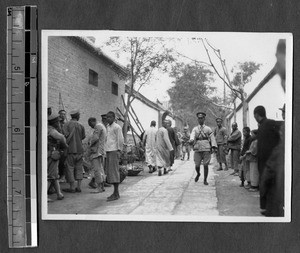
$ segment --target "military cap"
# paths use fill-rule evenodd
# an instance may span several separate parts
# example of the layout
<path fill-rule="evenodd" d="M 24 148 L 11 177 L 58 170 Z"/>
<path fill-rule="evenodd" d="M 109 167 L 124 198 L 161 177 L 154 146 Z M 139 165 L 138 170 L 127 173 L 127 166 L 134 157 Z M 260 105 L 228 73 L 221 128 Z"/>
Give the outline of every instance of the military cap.
<path fill-rule="evenodd" d="M 199 112 L 195 115 L 198 117 L 206 117 L 206 113 L 202 112 Z"/>
<path fill-rule="evenodd" d="M 223 119 L 219 117 L 218 118 L 217 116 L 216 121 L 223 121 Z"/>
<path fill-rule="evenodd" d="M 73 116 L 80 114 L 79 110 L 74 110 L 70 112 L 70 115 Z"/>
<path fill-rule="evenodd" d="M 61 109 L 61 111 L 60 109 L 58 113 L 65 112 L 67 112 L 63 109 Z"/>
<path fill-rule="evenodd" d="M 52 112 L 52 114 L 48 116 L 48 121 L 49 123 L 53 123 L 59 120 L 60 115 L 54 112 L 53 114 Z"/>

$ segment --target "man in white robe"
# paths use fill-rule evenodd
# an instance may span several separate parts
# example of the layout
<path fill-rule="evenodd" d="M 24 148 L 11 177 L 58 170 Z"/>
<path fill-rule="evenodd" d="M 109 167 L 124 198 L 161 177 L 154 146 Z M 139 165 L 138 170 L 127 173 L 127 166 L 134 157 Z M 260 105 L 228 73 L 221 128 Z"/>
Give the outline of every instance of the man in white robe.
<path fill-rule="evenodd" d="M 156 135 L 157 131 L 156 127 L 156 123 L 155 121 L 151 121 L 150 128 L 146 130 L 143 138 L 143 142 L 145 146 L 146 150 L 146 161 L 147 165 L 149 168 L 149 173 L 152 173 L 156 171 Z"/>

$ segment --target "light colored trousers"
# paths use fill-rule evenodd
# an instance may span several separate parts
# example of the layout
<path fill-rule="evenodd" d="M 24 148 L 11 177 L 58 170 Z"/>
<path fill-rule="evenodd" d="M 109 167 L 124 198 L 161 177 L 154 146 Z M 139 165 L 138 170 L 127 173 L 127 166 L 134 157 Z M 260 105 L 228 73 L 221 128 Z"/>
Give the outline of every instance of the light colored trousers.
<path fill-rule="evenodd" d="M 236 149 L 231 149 L 231 167 L 235 172 L 239 172 L 239 161 L 240 151 Z"/>
<path fill-rule="evenodd" d="M 257 162 L 250 162 L 250 176 L 251 186 L 256 187 L 259 185 L 259 175 Z"/>
<path fill-rule="evenodd" d="M 94 158 L 91 161 L 92 166 L 92 170 L 94 173 L 95 181 L 97 184 L 105 182 L 105 175 L 103 165 L 103 157 L 101 156 Z"/>

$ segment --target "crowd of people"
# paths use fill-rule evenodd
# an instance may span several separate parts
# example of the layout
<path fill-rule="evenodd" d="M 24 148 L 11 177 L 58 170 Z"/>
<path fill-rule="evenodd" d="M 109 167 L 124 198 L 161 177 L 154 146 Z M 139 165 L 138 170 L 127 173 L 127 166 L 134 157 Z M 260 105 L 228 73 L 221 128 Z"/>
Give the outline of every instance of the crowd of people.
<path fill-rule="evenodd" d="M 223 124 L 223 118 L 216 118 L 216 126 L 214 130 L 205 124 L 206 115 L 203 111 L 196 114 L 198 124 L 189 133 L 189 127 L 185 126 L 182 133 L 172 126 L 172 121 L 163 117 L 161 127 L 156 130 L 156 122 L 151 120 L 150 127 L 143 135 L 142 144 L 145 148 L 145 159 L 150 173 L 158 171 L 158 177 L 170 172 L 176 158 L 189 161 L 191 149 L 193 149 L 196 175 L 194 181 L 198 182 L 201 175 L 199 165 L 203 164 L 204 177 L 203 184 L 208 185 L 208 177 L 211 155 L 215 152 L 219 166 L 217 171 L 228 170 L 229 164 L 233 171 L 231 175 L 240 177 L 240 186 L 253 192 L 259 191 L 261 213 L 266 216 L 284 216 L 284 122 L 276 121 L 267 118 L 265 108 L 260 105 L 254 109 L 253 113 L 258 125 L 258 129 L 252 129 L 245 127 L 240 131 L 236 122 L 232 123 L 230 134 Z M 80 122 L 80 112 L 76 110 L 70 112 L 71 120 L 66 122 L 66 112 L 62 109 L 58 114 L 48 109 L 48 181 L 55 191 L 59 201 L 65 197 L 61 192 L 76 193 L 81 193 L 81 182 L 83 178 L 83 155 L 85 151 L 82 141 L 86 138 L 85 129 Z M 120 178 L 119 163 L 124 144 L 122 129 L 116 122 L 115 113 L 111 111 L 102 116 L 102 122 L 98 122 L 95 117 L 88 118 L 88 124 L 94 132 L 88 141 L 87 154 L 95 175 L 89 185 L 96 189 L 97 194 L 105 191 L 105 186 L 113 185 L 114 189 L 112 195 L 108 197 L 107 202 L 120 199 L 119 188 Z M 276 55 L 278 60 L 276 67 L 282 81 L 282 87 L 285 88 L 285 41 L 280 39 Z M 70 188 L 60 189 L 59 179 L 65 178 Z M 283 120 L 285 119 L 285 106 L 281 108 Z M 228 155 L 230 163 L 226 162 Z"/>
<path fill-rule="evenodd" d="M 115 113 L 111 111 L 102 116 L 102 122 L 98 122 L 95 117 L 89 117 L 88 124 L 92 130 L 92 135 L 88 137 L 88 144 L 86 149 L 84 148 L 83 141 L 86 137 L 85 129 L 83 125 L 79 122 L 80 118 L 80 114 L 79 110 L 70 111 L 71 120 L 66 122 L 66 112 L 62 110 L 57 113 L 51 111 L 51 108 L 48 108 L 48 175 L 49 189 L 47 193 L 56 192 L 57 196 L 57 200 L 61 200 L 65 197 L 62 192 L 73 193 L 81 193 L 81 183 L 84 175 L 83 164 L 84 153 L 89 160 L 94 176 L 89 186 L 96 189 L 95 193 L 100 193 L 105 191 L 104 187 L 113 185 L 114 189 L 112 195 L 107 198 L 107 201 L 112 201 L 120 198 L 118 187 L 120 182 L 119 160 L 123 149 L 124 140 L 121 127 L 115 123 Z M 69 184 L 69 188 L 60 189 L 59 180 L 65 180 Z M 48 199 L 49 203 L 52 200 Z"/>
<path fill-rule="evenodd" d="M 198 182 L 201 175 L 200 170 L 200 165 L 203 164 L 204 175 L 203 180 L 204 185 L 209 185 L 207 180 L 212 153 L 215 153 L 219 166 L 216 171 L 227 171 L 230 166 L 233 171 L 230 175 L 240 177 L 240 187 L 243 187 L 251 192 L 259 192 L 261 213 L 267 216 L 283 216 L 284 208 L 283 172 L 284 168 L 284 147 L 283 143 L 284 135 L 284 123 L 281 121 L 275 121 L 266 118 L 266 112 L 264 106 L 257 106 L 254 110 L 254 117 L 258 124 L 258 129 L 252 129 L 245 127 L 240 131 L 236 122 L 232 123 L 232 129 L 230 133 L 223 124 L 222 118 L 216 118 L 216 126 L 214 130 L 205 124 L 206 113 L 202 112 L 197 113 L 198 125 L 189 132 L 188 126 L 185 126 L 182 133 L 171 127 L 171 120 L 164 120 L 160 128 L 156 130 L 156 122 L 152 121 L 149 129 L 147 129 L 144 135 L 144 142 L 146 153 L 146 162 L 149 168 L 149 172 L 152 173 L 158 170 L 158 177 L 172 171 L 172 167 L 175 157 L 184 161 L 187 154 L 187 161 L 190 157 L 190 150 L 193 149 L 196 175 L 194 181 Z M 285 105 L 282 109 L 282 117 L 285 118 Z M 227 155 L 229 159 L 229 164 L 227 161 Z"/>
<path fill-rule="evenodd" d="M 214 130 L 205 124 L 206 113 L 202 112 L 196 113 L 198 125 L 194 127 L 190 133 L 188 125 L 184 127 L 182 133 L 172 126 L 171 120 L 164 119 L 160 128 L 156 129 L 156 122 L 151 120 L 150 127 L 143 135 L 142 143 L 145 148 L 145 157 L 150 174 L 158 170 L 158 176 L 169 173 L 172 169 L 175 159 L 189 160 L 191 151 L 193 148 L 196 175 L 194 181 L 198 182 L 201 175 L 199 165 L 203 164 L 204 175 L 203 180 L 204 185 L 208 185 L 208 175 L 211 156 L 215 152 L 219 166 L 217 171 L 227 171 L 230 166 L 233 171 L 230 175 L 240 177 L 240 186 L 252 192 L 260 191 L 260 206 L 264 215 L 269 216 L 283 216 L 283 163 L 284 147 L 283 143 L 284 135 L 284 124 L 266 118 L 266 112 L 264 106 L 257 106 L 254 110 L 254 116 L 258 124 L 258 129 L 243 128 L 241 133 L 236 122 L 232 123 L 232 129 L 229 134 L 221 118 L 216 118 L 216 126 Z M 114 189 L 112 195 L 108 197 L 106 201 L 112 201 L 120 198 L 119 190 L 120 176 L 119 165 L 121 154 L 124 148 L 124 140 L 121 127 L 116 123 L 115 112 L 109 112 L 102 116 L 102 122 L 98 122 L 96 118 L 90 116 L 88 123 L 92 130 L 92 134 L 88 139 L 86 151 L 82 142 L 86 138 L 85 129 L 80 122 L 80 112 L 76 110 L 70 112 L 71 120 L 66 121 L 66 112 L 62 110 L 58 113 L 48 112 L 48 172 L 49 190 L 56 192 L 58 201 L 64 198 L 63 192 L 72 193 L 81 193 L 81 184 L 84 172 L 83 167 L 83 158 L 85 153 L 90 163 L 94 176 L 89 186 L 96 189 L 95 193 L 105 192 L 105 186 L 113 185 Z M 69 188 L 60 189 L 59 180 L 63 179 L 69 184 Z M 285 106 L 281 108 L 283 120 L 285 117 Z M 226 160 L 229 155 L 229 164 Z"/>

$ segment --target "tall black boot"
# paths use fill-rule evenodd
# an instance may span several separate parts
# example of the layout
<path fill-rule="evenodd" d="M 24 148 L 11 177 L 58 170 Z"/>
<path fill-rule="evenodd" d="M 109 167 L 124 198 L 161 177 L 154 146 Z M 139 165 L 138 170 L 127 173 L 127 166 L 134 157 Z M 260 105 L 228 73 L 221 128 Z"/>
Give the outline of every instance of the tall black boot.
<path fill-rule="evenodd" d="M 204 185 L 208 185 L 207 181 L 208 173 L 208 166 L 206 166 L 208 165 L 204 166 Z"/>
<path fill-rule="evenodd" d="M 195 182 L 197 182 L 198 181 L 201 174 L 200 173 L 200 166 L 196 166 L 195 169 L 197 173 L 196 177 L 195 178 Z"/>

